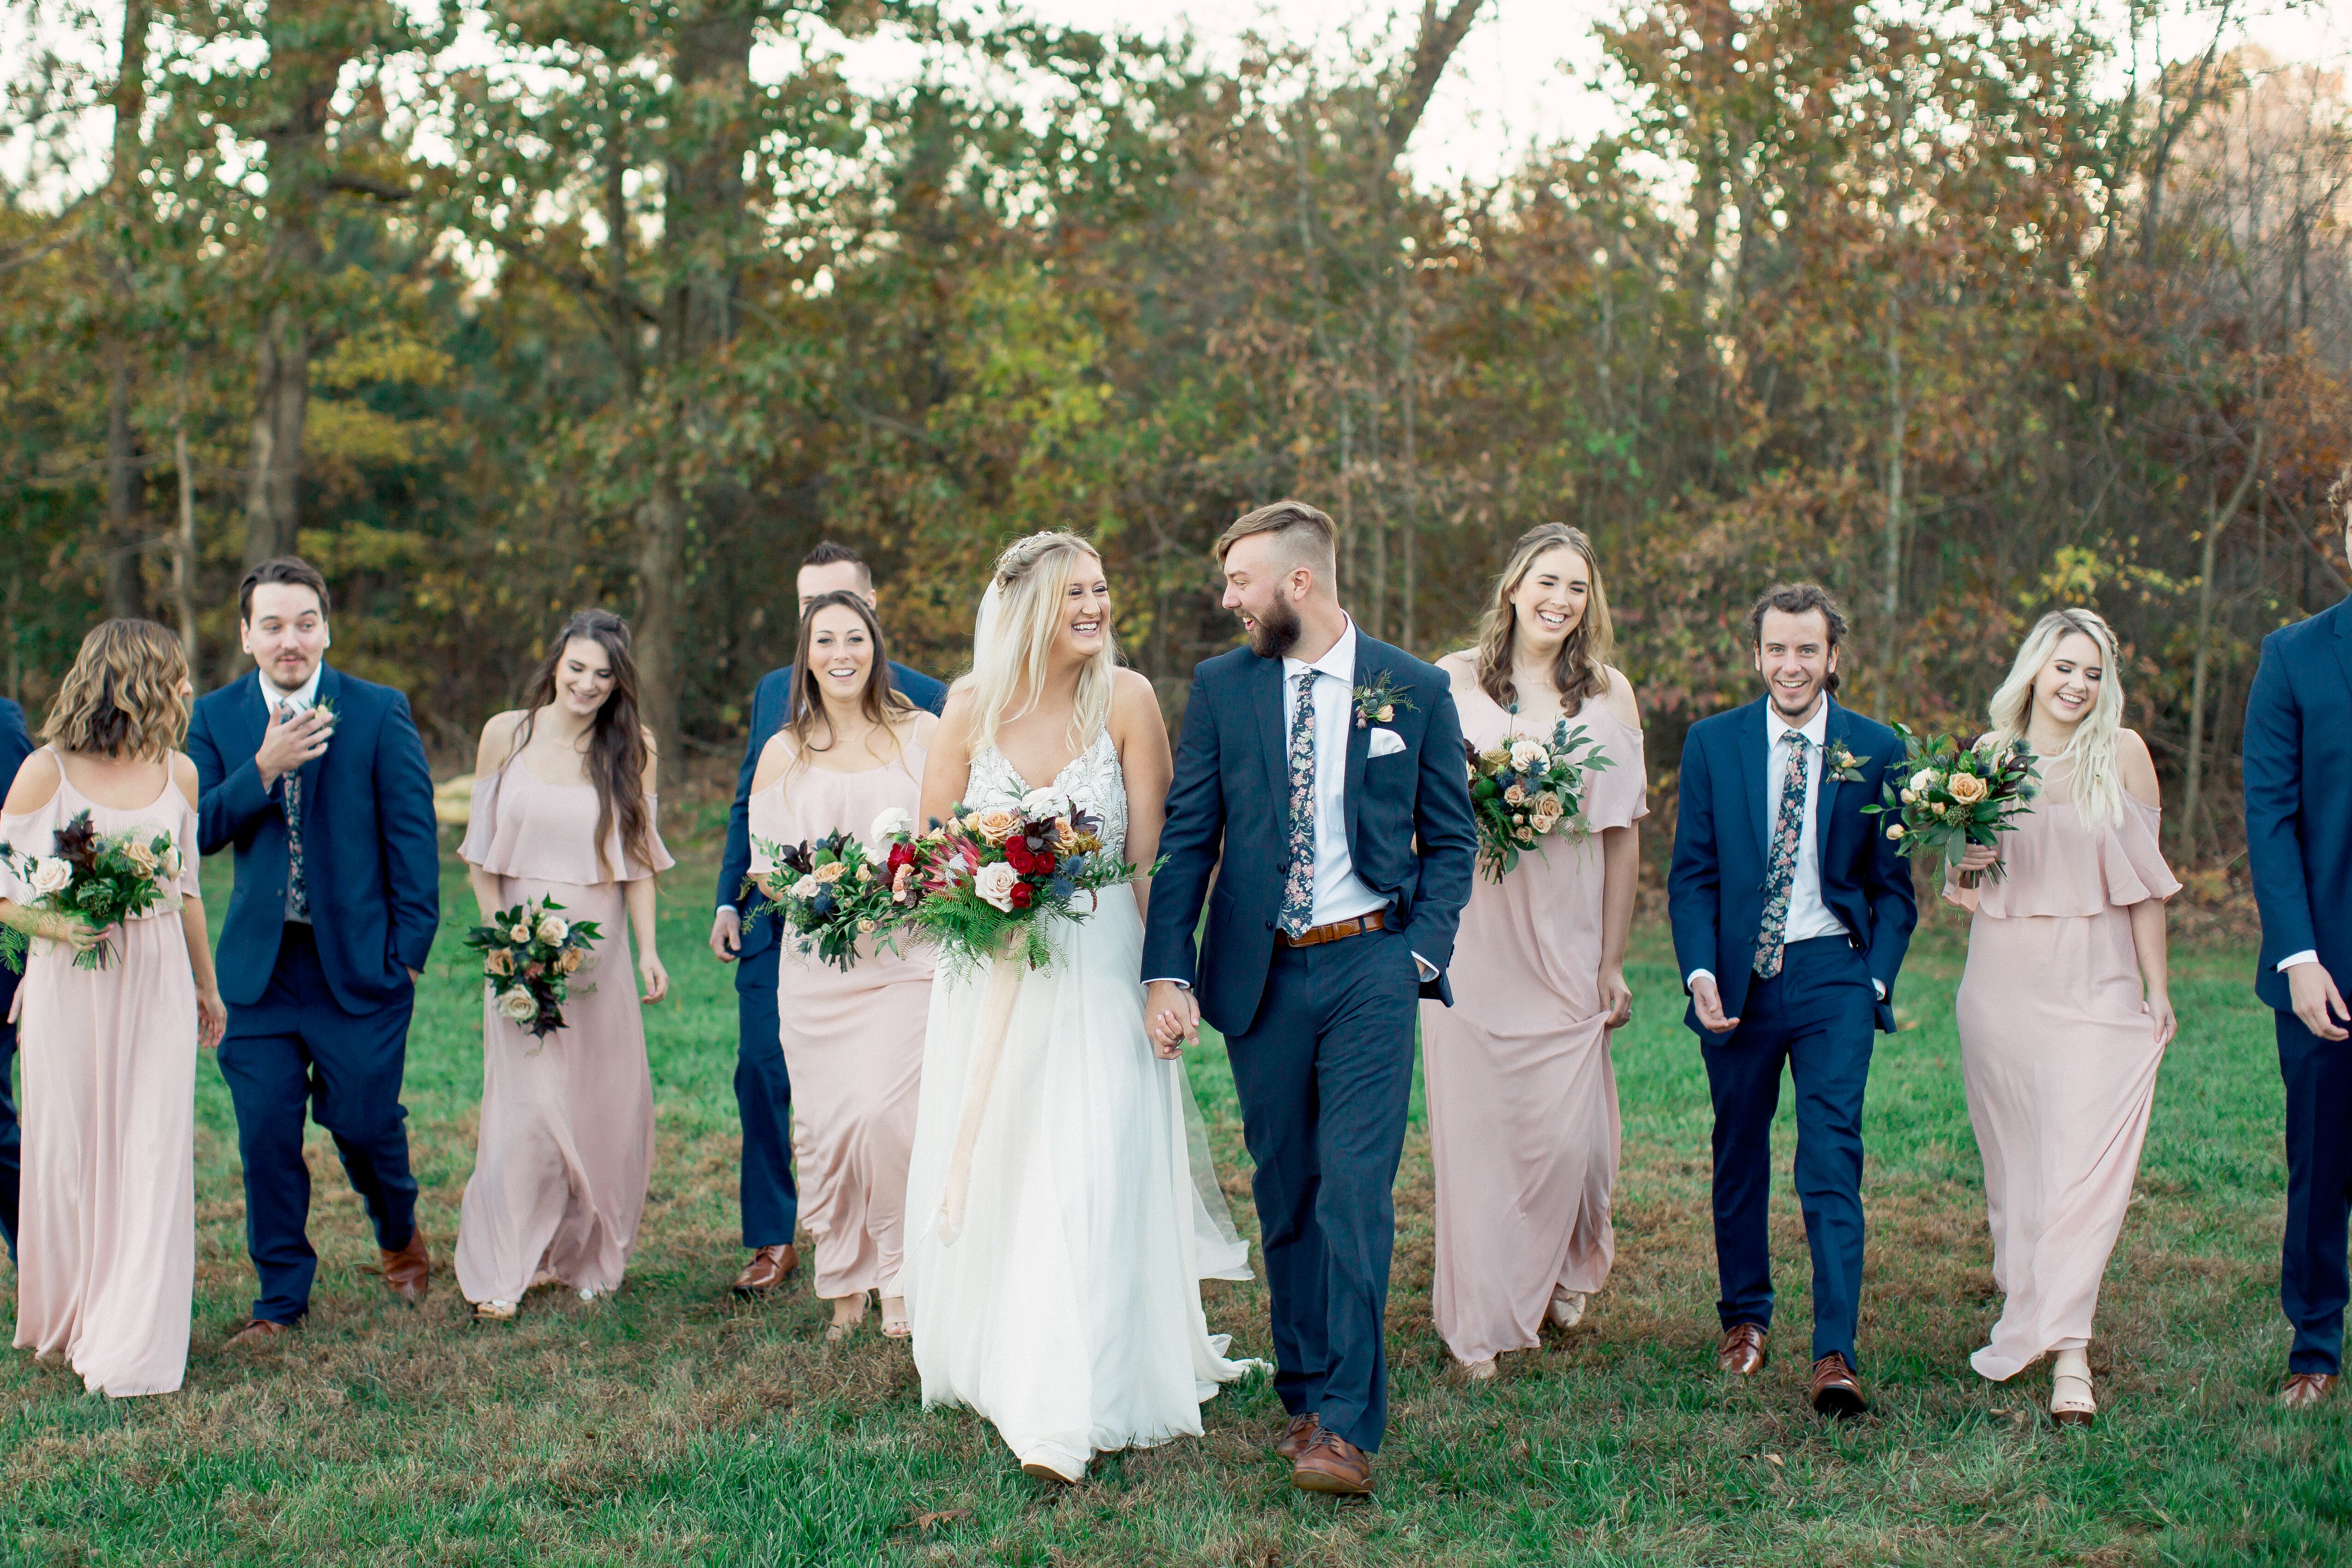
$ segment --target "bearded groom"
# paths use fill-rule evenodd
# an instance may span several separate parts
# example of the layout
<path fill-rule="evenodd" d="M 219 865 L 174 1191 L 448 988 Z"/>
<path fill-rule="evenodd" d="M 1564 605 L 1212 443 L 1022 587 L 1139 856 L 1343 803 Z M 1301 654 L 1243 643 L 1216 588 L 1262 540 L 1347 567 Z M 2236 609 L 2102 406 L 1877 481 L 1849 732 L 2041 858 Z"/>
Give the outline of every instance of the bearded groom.
<path fill-rule="evenodd" d="M 1444 977 L 1472 880 L 1476 841 L 1456 711 L 1444 674 L 1360 632 L 1338 602 L 1332 520 L 1311 506 L 1285 500 L 1242 517 L 1217 541 L 1228 609 L 1239 613 L 1249 643 L 1196 669 L 1170 790 L 1143 948 L 1147 1020 L 1160 1055 L 1175 1056 L 1203 1018 L 1225 1037 L 1243 1113 L 1270 1293 L 1277 1389 L 1290 1417 L 1276 1452 L 1291 1462 L 1293 1485 L 1315 1492 L 1366 1494 L 1386 1415 L 1383 1327 L 1394 1228 L 1392 1188 L 1405 1128 L 1419 998 L 1452 999 Z M 1197 959 L 1193 936 L 1204 896 L 1210 910 Z"/>
<path fill-rule="evenodd" d="M 1769 589 L 1752 608 L 1748 627 L 1764 697 L 1693 726 L 1684 749 L 1668 903 L 1675 946 L 1691 999 L 1685 1021 L 1699 1036 L 1713 1101 L 1713 1209 L 1720 1281 L 1718 1367 L 1746 1376 L 1761 1368 L 1774 1306 L 1767 1239 L 1772 1124 L 1785 1061 L 1795 1085 L 1798 1135 L 1793 1171 L 1812 1260 L 1813 1364 L 1807 1396 L 1822 1415 L 1847 1417 L 1865 1411 L 1854 1348 L 1864 1247 L 1861 1122 L 1874 1030 L 1893 1030 L 1892 989 L 1918 914 L 1909 867 L 1863 808 L 1878 800 L 1885 773 L 1902 755 L 1897 734 L 1833 701 L 1845 621 L 1836 602 L 1819 586 L 1797 583 Z"/>

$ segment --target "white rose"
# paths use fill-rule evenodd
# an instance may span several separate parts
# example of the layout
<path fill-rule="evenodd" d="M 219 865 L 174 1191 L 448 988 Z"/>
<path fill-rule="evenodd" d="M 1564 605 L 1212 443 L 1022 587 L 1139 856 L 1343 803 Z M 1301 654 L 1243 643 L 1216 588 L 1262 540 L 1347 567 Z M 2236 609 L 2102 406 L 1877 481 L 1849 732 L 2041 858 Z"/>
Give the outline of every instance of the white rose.
<path fill-rule="evenodd" d="M 1539 769 L 1548 766 L 1549 758 L 1545 748 L 1538 742 L 1528 739 L 1519 739 L 1511 744 L 1509 754 L 1511 767 L 1516 771 L 1524 773 Z"/>
<path fill-rule="evenodd" d="M 1011 893 L 1020 879 L 1009 862 L 996 862 L 982 867 L 974 879 L 975 889 L 981 898 L 1003 912 L 1011 913 L 1013 907 Z"/>
<path fill-rule="evenodd" d="M 161 855 L 162 874 L 167 878 L 175 878 L 180 874 L 184 863 L 181 852 L 175 845 L 167 846 Z"/>
<path fill-rule="evenodd" d="M 536 932 L 539 941 L 551 946 L 560 946 L 568 936 L 570 929 L 568 921 L 558 915 L 551 914 L 542 916 L 537 925 Z"/>
<path fill-rule="evenodd" d="M 814 899 L 823 885 L 814 874 L 803 874 L 790 887 L 789 895 L 794 898 L 803 900 Z"/>
<path fill-rule="evenodd" d="M 885 841 L 899 834 L 910 832 L 912 824 L 911 815 L 904 809 L 893 806 L 886 809 L 875 818 L 869 831 L 869 840 L 877 843 Z"/>
<path fill-rule="evenodd" d="M 36 863 L 31 879 L 32 887 L 37 896 L 47 896 L 62 892 L 71 884 L 73 871 L 71 864 L 64 859 L 51 856 L 40 858 Z"/>
<path fill-rule="evenodd" d="M 497 1001 L 497 1009 L 503 1016 L 519 1024 L 530 1022 L 539 1015 L 539 1005 L 527 988 L 519 987 L 503 993 Z"/>
<path fill-rule="evenodd" d="M 1934 775 L 1931 769 L 1924 768 L 1915 773 L 1910 781 L 1909 788 L 1915 794 L 1926 792 L 1934 783 Z"/>
<path fill-rule="evenodd" d="M 532 929 L 528 922 L 516 924 L 508 933 L 509 941 L 516 945 L 528 945 L 532 938 Z"/>
<path fill-rule="evenodd" d="M 1026 821 L 1055 820 L 1070 815 L 1071 804 L 1066 793 L 1051 787 L 1030 791 L 1020 802 L 1019 810 Z"/>

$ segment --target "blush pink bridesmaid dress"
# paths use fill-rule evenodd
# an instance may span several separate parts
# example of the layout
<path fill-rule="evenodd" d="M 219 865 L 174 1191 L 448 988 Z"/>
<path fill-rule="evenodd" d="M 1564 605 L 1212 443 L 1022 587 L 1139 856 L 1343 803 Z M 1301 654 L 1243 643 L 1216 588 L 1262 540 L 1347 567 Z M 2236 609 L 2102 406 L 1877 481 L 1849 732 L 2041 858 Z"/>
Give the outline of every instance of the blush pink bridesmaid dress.
<path fill-rule="evenodd" d="M 780 1044 L 793 1089 L 793 1143 L 802 1196 L 800 1215 L 814 1241 L 814 1290 L 823 1299 L 840 1299 L 870 1290 L 896 1298 L 903 1259 L 906 1195 L 933 975 L 931 956 L 910 946 L 903 956 L 861 944 L 860 960 L 846 974 L 812 956 L 800 956 L 787 934 L 779 969 Z M 845 830 L 864 839 L 878 812 L 894 806 L 916 816 L 927 748 L 908 738 L 900 761 L 850 774 L 802 767 L 749 799 L 750 831 L 755 840 L 781 846 Z M 772 862 L 754 850 L 753 866 L 765 872 Z"/>
<path fill-rule="evenodd" d="M 44 1358 L 63 1354 L 89 1391 L 118 1397 L 170 1393 L 182 1387 L 189 1345 L 194 1280 L 194 1090 L 199 1031 L 195 988 L 178 910 L 172 906 L 127 922 L 107 934 L 114 958 L 106 969 L 79 969 L 65 945 L 34 941 L 16 1002 L 23 1067 L 22 1180 L 16 1345 Z M 55 830 L 87 809 L 100 834 L 170 832 L 184 862 L 177 893 L 198 897 L 196 817 L 181 789 L 169 779 L 153 803 L 133 810 L 97 805 L 64 779 L 50 802 L 28 813 L 0 817 L 0 837 L 23 853 L 50 853 Z M 25 883 L 0 870 L 0 894 L 28 905 L 36 896 Z"/>
<path fill-rule="evenodd" d="M 1422 1033 L 1434 1183 L 1435 1249 L 1433 1307 L 1437 1329 L 1454 1356 L 1468 1364 L 1533 1346 L 1555 1289 L 1591 1294 L 1605 1282 L 1614 1254 L 1610 1207 L 1620 1155 L 1620 1116 L 1607 1022 L 1598 987 L 1602 945 L 1602 829 L 1629 826 L 1647 814 L 1642 737 L 1595 696 L 1574 716 L 1612 764 L 1591 776 L 1585 813 L 1591 837 L 1551 836 L 1497 884 L 1480 874 L 1463 915 L 1451 972 L 1455 1005 L 1422 1004 Z M 1465 739 L 1484 751 L 1513 733 L 1514 717 L 1475 689 L 1458 702 Z M 1525 726 L 1517 734 L 1548 740 Z"/>
<path fill-rule="evenodd" d="M 2001 841 L 2005 877 L 1965 891 L 1948 876 L 1947 899 L 1973 912 L 1966 966 L 1956 1000 L 1967 1101 L 1983 1166 L 1995 1283 L 2005 1298 L 2001 1316 L 1970 1363 L 1984 1377 L 2003 1382 L 2051 1352 L 2087 1346 L 2101 1280 L 2129 1203 L 2162 1054 L 2147 1012 L 2130 928 L 2130 907 L 2148 898 L 2168 899 L 2179 889 L 2158 847 L 2159 812 L 2126 795 L 2120 824 L 2089 822 L 2066 798 L 2066 778 L 2046 773 L 2044 795 Z"/>
<path fill-rule="evenodd" d="M 592 964 L 572 979 L 563 1027 L 541 1040 L 495 1011 L 484 984 L 484 1077 L 476 1166 L 465 1191 L 454 1262 L 467 1301 L 518 1302 L 535 1283 L 560 1283 L 591 1295 L 619 1288 L 634 1247 L 654 1153 L 654 1111 L 637 980 L 627 928 L 623 883 L 652 876 L 675 863 L 656 835 L 650 865 L 624 854 L 617 824 L 610 831 L 602 866 L 595 847 L 597 794 L 588 783 L 556 785 L 541 780 L 520 758 L 475 786 L 471 819 L 459 857 L 500 878 L 502 907 L 551 895 L 571 921 L 594 920 L 601 928 Z"/>

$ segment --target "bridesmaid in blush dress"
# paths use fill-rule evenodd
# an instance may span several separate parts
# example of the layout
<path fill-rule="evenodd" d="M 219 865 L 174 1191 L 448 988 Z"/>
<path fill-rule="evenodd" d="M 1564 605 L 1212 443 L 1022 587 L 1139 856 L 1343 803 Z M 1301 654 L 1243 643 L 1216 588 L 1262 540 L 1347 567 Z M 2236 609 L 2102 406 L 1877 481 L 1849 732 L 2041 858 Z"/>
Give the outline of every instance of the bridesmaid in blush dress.
<path fill-rule="evenodd" d="M 2087 1354 L 2099 1285 L 2129 1203 L 2162 1054 L 2176 1028 L 2168 988 L 2164 901 L 2179 889 L 2159 850 L 2157 774 L 2143 739 L 2120 725 L 2123 703 L 2116 641 L 2105 622 L 2084 609 L 2046 615 L 2028 638 L 1991 705 L 1991 741 L 2003 745 L 2021 736 L 2042 758 L 2042 794 L 1996 849 L 1973 845 L 1957 863 L 1958 872 L 2006 871 L 1970 890 L 1948 878 L 1946 898 L 1972 912 L 1968 958 L 1956 1003 L 1968 1105 L 1983 1161 L 1995 1282 L 2004 1297 L 2001 1316 L 1970 1363 L 1984 1377 L 2001 1382 L 2053 1352 L 2052 1413 L 2061 1424 L 2089 1425 L 2095 1413 Z"/>
<path fill-rule="evenodd" d="M 460 850 L 483 918 L 530 899 L 552 896 L 569 921 L 594 920 L 601 929 L 591 963 L 572 981 L 562 1028 L 539 1039 L 494 1010 L 485 985 L 484 1078 L 476 1166 L 465 1192 L 454 1263 L 460 1288 L 479 1321 L 510 1321 L 525 1291 L 542 1282 L 566 1285 L 589 1301 L 620 1287 L 634 1247 L 654 1151 L 654 1111 L 640 1005 L 666 998 L 669 983 L 655 946 L 655 874 L 673 863 L 656 831 L 656 764 L 650 735 L 637 722 L 636 678 L 626 624 L 605 611 L 583 611 L 568 620 L 531 685 L 529 707 L 493 717 L 483 732 L 469 828 Z M 628 974 L 632 935 L 642 996 Z"/>
<path fill-rule="evenodd" d="M 1435 1192 L 1434 1321 L 1442 1337 L 1473 1379 L 1494 1376 L 1497 1354 L 1536 1347 L 1544 1318 L 1571 1329 L 1608 1275 L 1614 1249 L 1609 1209 L 1620 1156 L 1619 1105 L 1610 1053 L 1610 1032 L 1631 1017 L 1631 995 L 1622 976 L 1638 859 L 1635 821 L 1646 814 L 1643 740 L 1635 698 L 1626 677 L 1607 664 L 1613 635 L 1591 543 L 1580 530 L 1554 523 L 1526 533 L 1498 581 L 1476 647 L 1444 657 L 1467 742 L 1484 751 L 1517 737 L 1549 743 L 1561 716 L 1593 738 L 1611 766 L 1588 774 L 1583 836 L 1566 830 L 1542 839 L 1497 885 L 1482 874 L 1464 912 L 1453 971 L 1454 1006 L 1423 1003 L 1422 1029 Z"/>
<path fill-rule="evenodd" d="M 152 909 L 101 933 L 70 917 L 33 907 L 42 888 L 0 865 L 0 920 L 32 937 L 17 1005 L 24 1071 L 21 1207 L 16 1345 L 44 1358 L 63 1354 L 88 1391 L 120 1397 L 170 1393 L 183 1386 L 189 1340 L 194 1277 L 193 1094 L 197 1048 L 216 1046 L 227 1019 L 215 979 L 197 877 L 196 767 L 178 747 L 194 691 L 174 634 L 154 622 L 117 619 L 92 630 L 60 688 L 43 734 L 48 744 L 24 763 L 0 811 L 0 836 L 22 857 L 51 856 L 57 831 L 85 812 L 100 836 L 133 832 L 144 853 L 161 835 L 173 845 L 154 867 L 166 896 Z M 76 956 L 103 942 L 104 967 L 77 967 Z"/>
<path fill-rule="evenodd" d="M 827 1338 L 844 1339 L 862 1322 L 869 1293 L 879 1292 L 883 1333 L 906 1337 L 908 1323 L 897 1281 L 903 1258 L 904 1208 L 932 977 L 932 960 L 919 949 L 898 954 L 861 942 L 856 964 L 846 974 L 812 955 L 796 954 L 788 935 L 779 975 L 780 1042 L 794 1092 L 793 1143 L 802 1194 L 801 1217 L 814 1240 L 814 1290 L 835 1307 Z M 866 837 L 881 813 L 895 810 L 912 821 L 935 720 L 892 688 L 880 626 L 861 594 L 845 591 L 818 595 L 803 613 L 784 726 L 765 744 L 748 803 L 754 874 L 771 874 L 776 863 L 760 850 L 846 831 Z"/>

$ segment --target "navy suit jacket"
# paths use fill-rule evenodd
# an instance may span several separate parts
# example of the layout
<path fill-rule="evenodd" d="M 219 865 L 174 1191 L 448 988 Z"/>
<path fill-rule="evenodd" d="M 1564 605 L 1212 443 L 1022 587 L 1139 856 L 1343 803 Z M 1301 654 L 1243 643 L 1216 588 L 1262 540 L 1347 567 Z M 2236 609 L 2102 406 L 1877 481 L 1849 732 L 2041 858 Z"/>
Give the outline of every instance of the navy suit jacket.
<path fill-rule="evenodd" d="M 747 808 L 760 756 L 784 721 L 794 673 L 791 664 L 770 672 L 755 688 L 748 738 L 730 814 L 714 906 L 736 905 L 743 917 L 738 975 L 741 975 L 740 960 L 766 951 L 776 940 L 774 920 L 758 918 L 768 909 L 755 890 L 746 899 L 739 896 L 751 862 Z M 913 703 L 937 716 L 941 712 L 949 690 L 945 684 L 893 661 L 890 665 L 893 687 Z"/>
<path fill-rule="evenodd" d="M 321 967 L 334 998 L 347 1012 L 368 1013 L 409 991 L 409 969 L 423 970 L 439 922 L 439 850 L 428 764 L 404 695 L 327 667 L 317 694 L 338 714 L 328 750 L 303 767 L 305 883 Z M 265 790 L 254 759 L 268 723 L 257 671 L 197 701 L 187 746 L 199 771 L 199 847 L 208 855 L 234 843 L 236 873 L 217 952 L 221 991 L 229 1003 L 258 1003 L 269 983 L 282 936 L 289 861 L 282 778 Z"/>
<path fill-rule="evenodd" d="M 1180 979 L 1193 985 L 1204 1019 L 1227 1037 L 1247 1031 L 1257 1016 L 1271 960 L 1284 882 L 1289 794 L 1281 658 L 1262 658 L 1244 645 L 1196 668 L 1174 765 L 1160 848 L 1168 862 L 1153 881 L 1140 977 Z M 1476 843 L 1458 714 L 1444 674 L 1358 629 L 1356 681 L 1360 687 L 1386 676 L 1404 695 L 1390 725 L 1406 748 L 1377 759 L 1369 758 L 1370 727 L 1349 723 L 1345 789 L 1348 845 L 1357 876 L 1387 901 L 1386 922 L 1440 973 L 1421 993 L 1452 1005 L 1448 969 L 1462 911 L 1472 889 Z M 1196 955 L 1194 935 L 1204 896 L 1210 907 L 1205 939 Z"/>
<path fill-rule="evenodd" d="M 0 799 L 4 799 L 19 768 L 36 747 L 18 703 L 0 697 Z M 10 1010 L 19 977 L 0 965 L 0 1019 L 5 1019 Z M 5 1065 L 0 1065 L 0 1098 L 6 1098 Z M 47 852 L 48 846 L 37 846 L 39 852 Z M 30 851 L 37 846 L 24 846 Z"/>
<path fill-rule="evenodd" d="M 1766 698 L 1701 721 L 1687 733 L 1679 778 L 1677 824 L 1668 885 L 1670 919 L 1680 972 L 1712 971 L 1727 1018 L 1741 1015 L 1749 987 L 1764 906 L 1768 853 Z M 1918 915 L 1910 866 L 1864 807 L 1879 801 L 1885 774 L 1906 756 L 1900 737 L 1893 730 L 1830 700 L 1825 740 L 1832 748 L 1842 743 L 1860 762 L 1861 782 L 1839 782 L 1824 769 L 1816 799 L 1814 825 L 1823 903 L 1864 947 L 1870 975 L 1885 989 L 1874 1010 L 1879 1030 L 1892 1032 L 1894 985 Z M 1687 1026 L 1699 1031 L 1695 1005 L 1685 1010 Z"/>
<path fill-rule="evenodd" d="M 2242 750 L 2248 855 L 2263 929 L 2256 989 L 2262 1001 L 2280 1010 L 2292 1008 L 2288 979 L 2275 968 L 2282 958 L 2313 949 L 2340 988 L 2352 984 L 2352 600 L 2266 637 L 2248 704 Z"/>

